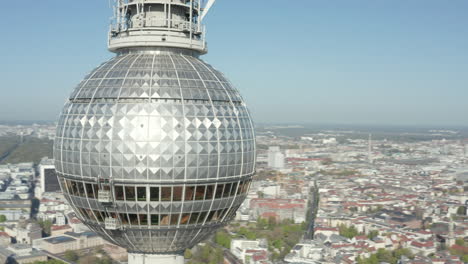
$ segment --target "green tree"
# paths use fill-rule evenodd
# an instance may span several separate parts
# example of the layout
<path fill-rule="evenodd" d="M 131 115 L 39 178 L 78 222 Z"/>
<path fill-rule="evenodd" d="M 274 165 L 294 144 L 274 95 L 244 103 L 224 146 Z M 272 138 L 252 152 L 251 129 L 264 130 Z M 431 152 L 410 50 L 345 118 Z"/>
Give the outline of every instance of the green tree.
<path fill-rule="evenodd" d="M 468 254 L 464 255 L 463 255 L 461 259 L 463 263 L 468 263 Z"/>
<path fill-rule="evenodd" d="M 7 219 L 5 215 L 0 215 L 0 222 L 6 222 L 7 220 Z"/>
<path fill-rule="evenodd" d="M 462 206 L 458 207 L 457 211 L 457 215 L 465 215 L 466 213 L 466 208 L 465 206 Z"/>
<path fill-rule="evenodd" d="M 372 232 L 371 230 L 367 236 L 369 239 L 373 239 L 379 235 L 379 232 L 376 230 L 372 230 Z"/>
<path fill-rule="evenodd" d="M 276 218 L 272 216 L 271 215 L 268 219 L 268 230 L 273 230 L 276 225 Z"/>
<path fill-rule="evenodd" d="M 398 260 L 403 256 L 405 256 L 413 260 L 414 256 L 410 249 L 404 248 L 400 248 L 393 251 L 393 253 L 394 257 Z"/>
<path fill-rule="evenodd" d="M 224 231 L 218 231 L 215 236 L 215 243 L 216 243 L 225 248 L 230 249 L 231 239 L 230 235 Z"/>
<path fill-rule="evenodd" d="M 53 260 L 43 261 L 36 261 L 32 263 L 34 264 L 66 264 L 63 262 L 58 260 L 52 259 Z"/>
<path fill-rule="evenodd" d="M 283 245 L 283 241 L 281 239 L 277 239 L 273 241 L 272 244 L 275 248 L 280 249 L 281 249 Z"/>
<path fill-rule="evenodd" d="M 65 251 L 64 256 L 65 259 L 73 262 L 77 261 L 79 258 L 78 254 L 74 251 L 70 250 L 66 250 L 68 251 Z"/>
<path fill-rule="evenodd" d="M 369 261 L 365 264 L 369 263 L 367 264 L 379 264 L 379 260 L 376 254 L 372 254 L 368 260 L 366 261 Z"/>
<path fill-rule="evenodd" d="M 262 218 L 258 218 L 257 223 L 257 228 L 260 229 L 266 229 L 268 225 L 268 223 L 267 219 Z"/>
<path fill-rule="evenodd" d="M 106 256 L 104 257 L 96 260 L 98 261 L 94 262 L 97 264 L 112 264 L 112 259 L 110 257 Z"/>
<path fill-rule="evenodd" d="M 51 228 L 53 224 L 50 220 L 44 220 L 46 221 L 40 220 L 39 219 L 38 223 L 41 227 L 42 228 L 44 233 L 48 236 L 51 234 Z"/>
<path fill-rule="evenodd" d="M 253 232 L 244 227 L 242 227 L 239 229 L 239 233 L 244 236 L 248 239 L 251 240 L 255 240 L 257 237 L 256 233 Z"/>
<path fill-rule="evenodd" d="M 210 258 L 211 254 L 211 251 L 210 246 L 206 245 L 202 247 L 201 252 L 201 256 L 204 261 L 208 262 Z"/>
<path fill-rule="evenodd" d="M 184 253 L 184 258 L 187 259 L 191 259 L 193 256 L 193 254 L 191 250 L 190 249 L 186 249 Z"/>
<path fill-rule="evenodd" d="M 455 244 L 461 246 L 465 246 L 465 242 L 464 239 L 460 238 L 458 239 L 456 239 Z"/>
<path fill-rule="evenodd" d="M 392 254 L 390 251 L 383 249 L 378 249 L 377 253 L 376 255 L 379 261 L 379 262 L 396 263 L 397 261 L 397 260 Z"/>
<path fill-rule="evenodd" d="M 339 234 L 342 236 L 350 239 L 353 238 L 359 234 L 359 232 L 357 230 L 354 226 L 347 227 L 347 226 L 343 224 L 344 225 L 339 225 Z"/>

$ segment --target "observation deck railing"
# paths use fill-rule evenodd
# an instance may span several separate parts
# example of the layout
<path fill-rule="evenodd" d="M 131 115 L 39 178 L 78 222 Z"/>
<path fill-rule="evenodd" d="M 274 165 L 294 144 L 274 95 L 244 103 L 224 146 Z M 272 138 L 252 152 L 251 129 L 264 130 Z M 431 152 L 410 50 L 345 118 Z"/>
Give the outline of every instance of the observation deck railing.
<path fill-rule="evenodd" d="M 165 19 L 151 18 L 147 18 L 137 22 L 138 23 L 137 27 L 134 26 L 135 22 L 130 21 L 111 25 L 111 33 L 117 34 L 123 31 L 138 31 L 143 29 L 148 30 L 155 29 L 171 31 L 172 30 L 179 30 L 185 32 L 191 32 L 196 35 L 202 34 L 203 32 L 202 28 L 196 23 L 188 21 L 180 20 Z"/>

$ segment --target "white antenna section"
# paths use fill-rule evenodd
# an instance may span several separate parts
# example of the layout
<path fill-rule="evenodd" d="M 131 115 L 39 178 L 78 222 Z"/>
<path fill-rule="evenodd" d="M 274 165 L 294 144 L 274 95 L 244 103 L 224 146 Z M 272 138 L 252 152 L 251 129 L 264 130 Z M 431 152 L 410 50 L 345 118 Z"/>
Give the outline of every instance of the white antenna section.
<path fill-rule="evenodd" d="M 205 7 L 203 11 L 202 12 L 201 16 L 200 21 L 203 21 L 204 18 L 208 13 L 210 9 L 214 4 L 217 1 L 215 0 L 208 0 L 208 2 Z"/>

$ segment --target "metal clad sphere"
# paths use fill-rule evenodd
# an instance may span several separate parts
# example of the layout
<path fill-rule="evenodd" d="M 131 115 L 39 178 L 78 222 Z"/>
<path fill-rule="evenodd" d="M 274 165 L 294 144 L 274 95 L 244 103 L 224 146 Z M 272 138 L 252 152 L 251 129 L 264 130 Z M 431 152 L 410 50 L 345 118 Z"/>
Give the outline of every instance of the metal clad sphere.
<path fill-rule="evenodd" d="M 165 51 L 129 53 L 118 55 L 95 69 L 76 88 L 65 105 L 59 120 L 54 149 L 56 168 L 65 197 L 83 222 L 106 239 L 133 252 L 154 254 L 180 252 L 195 245 L 234 217 L 236 211 L 244 200 L 255 169 L 255 142 L 253 126 L 247 109 L 239 93 L 222 74 L 196 57 L 186 53 Z"/>

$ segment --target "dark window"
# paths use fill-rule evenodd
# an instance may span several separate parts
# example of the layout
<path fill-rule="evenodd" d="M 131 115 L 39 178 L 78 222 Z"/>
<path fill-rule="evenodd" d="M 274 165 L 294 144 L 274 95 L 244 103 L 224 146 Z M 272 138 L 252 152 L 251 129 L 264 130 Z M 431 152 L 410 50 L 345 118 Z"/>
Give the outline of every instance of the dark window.
<path fill-rule="evenodd" d="M 232 184 L 228 183 L 230 184 L 226 184 L 225 187 L 223 195 L 224 198 L 228 197 L 230 193 Z"/>
<path fill-rule="evenodd" d="M 239 186 L 237 191 L 237 195 L 240 195 L 242 193 L 244 184 L 244 181 L 240 182 L 239 181 Z"/>
<path fill-rule="evenodd" d="M 237 211 L 237 208 L 231 208 L 229 212 L 228 218 L 229 216 L 229 218 L 236 215 Z"/>
<path fill-rule="evenodd" d="M 128 225 L 129 221 L 128 220 L 127 214 L 121 213 L 120 215 L 120 219 L 123 225 Z"/>
<path fill-rule="evenodd" d="M 123 186 L 115 186 L 115 192 L 116 200 L 123 201 L 124 201 L 124 191 Z"/>
<path fill-rule="evenodd" d="M 237 182 L 233 184 L 230 194 L 230 196 L 234 196 L 236 192 L 238 183 Z"/>
<path fill-rule="evenodd" d="M 96 217 L 98 222 L 103 222 L 104 220 L 104 218 L 99 211 L 94 211 L 94 213 Z M 92 214 L 91 211 L 88 213 Z"/>
<path fill-rule="evenodd" d="M 196 188 L 196 192 L 195 199 L 198 200 L 204 200 L 205 191 L 205 187 L 204 185 L 202 186 L 197 186 Z"/>
<path fill-rule="evenodd" d="M 253 180 L 249 180 L 247 184 L 246 183 L 244 193 L 247 193 L 251 185 L 252 181 Z"/>
<path fill-rule="evenodd" d="M 190 215 L 191 214 L 182 214 L 181 220 L 180 221 L 180 225 L 185 225 L 189 223 Z"/>
<path fill-rule="evenodd" d="M 126 186 L 125 189 L 126 200 L 129 201 L 135 201 L 135 187 L 133 186 Z"/>
<path fill-rule="evenodd" d="M 209 200 L 213 199 L 214 193 L 215 185 L 208 185 L 206 188 L 206 195 L 205 200 Z"/>
<path fill-rule="evenodd" d="M 85 184 L 86 189 L 87 197 L 93 199 L 95 199 L 93 188 L 92 184 L 88 183 Z"/>
<path fill-rule="evenodd" d="M 161 201 L 171 201 L 172 191 L 172 187 L 162 187 L 161 190 Z"/>
<path fill-rule="evenodd" d="M 244 181 L 242 187 L 241 192 L 243 195 L 246 191 L 247 185 L 248 185 L 248 181 Z"/>
<path fill-rule="evenodd" d="M 161 215 L 160 225 L 162 226 L 166 226 L 170 224 L 170 215 Z"/>
<path fill-rule="evenodd" d="M 194 200 L 195 188 L 194 186 L 187 186 L 185 189 L 185 201 L 192 201 Z"/>
<path fill-rule="evenodd" d="M 226 213 L 228 212 L 228 208 L 220 210 L 219 209 L 218 214 L 219 220 L 221 220 L 226 217 Z"/>
<path fill-rule="evenodd" d="M 215 221 L 217 218 L 216 211 L 211 211 L 208 216 L 207 222 Z"/>
<path fill-rule="evenodd" d="M 104 219 L 108 217 L 110 217 L 110 216 L 107 212 L 103 211 L 100 211 L 101 214 Z"/>
<path fill-rule="evenodd" d="M 84 184 L 81 182 L 77 182 L 78 190 L 79 191 L 78 195 L 82 197 L 86 197 L 86 193 L 84 188 Z"/>
<path fill-rule="evenodd" d="M 137 187 L 137 200 L 142 202 L 146 202 L 147 200 L 147 191 L 146 187 Z"/>
<path fill-rule="evenodd" d="M 139 217 L 140 221 L 140 225 L 148 225 L 148 218 L 147 214 L 140 214 Z"/>
<path fill-rule="evenodd" d="M 69 193 L 68 185 L 67 180 L 63 179 L 63 181 L 61 178 L 61 182 L 62 184 L 63 190 L 65 193 Z"/>
<path fill-rule="evenodd" d="M 138 220 L 138 215 L 136 214 L 128 214 L 131 226 L 132 225 L 139 225 Z"/>
<path fill-rule="evenodd" d="M 152 216 L 151 214 L 151 225 L 156 226 L 160 225 L 159 224 L 159 215 L 157 215 L 153 214 Z"/>
<path fill-rule="evenodd" d="M 200 213 L 192 213 L 190 219 L 189 224 L 196 224 L 199 217 Z"/>
<path fill-rule="evenodd" d="M 67 193 L 71 195 L 73 194 L 73 190 L 72 188 L 71 181 L 67 180 L 65 180 L 65 188 Z"/>
<path fill-rule="evenodd" d="M 78 208 L 78 209 L 80 213 L 83 218 L 89 218 L 88 214 L 86 212 L 83 208 Z"/>
<path fill-rule="evenodd" d="M 182 201 L 183 199 L 183 187 L 174 187 L 173 190 L 173 201 Z"/>
<path fill-rule="evenodd" d="M 215 198 L 218 199 L 222 198 L 223 191 L 224 185 L 225 184 L 218 184 L 216 191 L 216 195 Z"/>
<path fill-rule="evenodd" d="M 203 224 L 204 221 L 207 216 L 208 213 L 206 212 L 201 212 L 200 216 L 198 220 L 198 224 Z"/>
<path fill-rule="evenodd" d="M 225 210 L 221 209 L 222 210 L 217 210 L 216 216 L 216 220 L 219 221 L 221 221 L 223 217 L 223 214 Z"/>
<path fill-rule="evenodd" d="M 78 190 L 77 183 L 74 181 L 70 181 L 71 190 L 71 194 L 75 196 L 78 196 L 79 195 Z"/>
<path fill-rule="evenodd" d="M 159 187 L 150 187 L 150 201 L 154 201 L 159 202 Z"/>
<path fill-rule="evenodd" d="M 179 218 L 180 215 L 178 214 L 172 214 L 171 219 L 171 225 L 175 226 L 176 225 L 178 224 Z"/>

